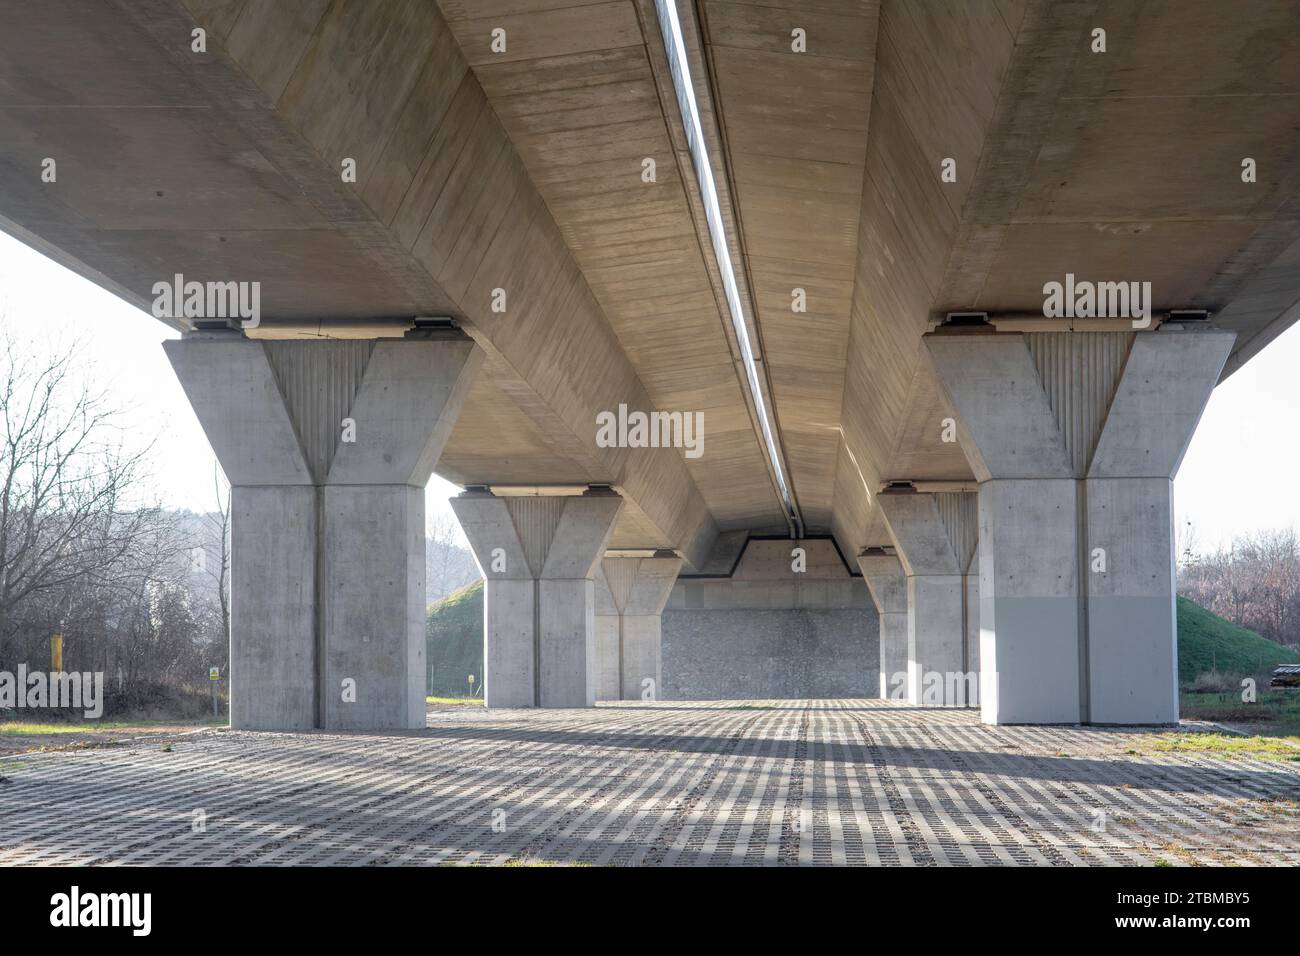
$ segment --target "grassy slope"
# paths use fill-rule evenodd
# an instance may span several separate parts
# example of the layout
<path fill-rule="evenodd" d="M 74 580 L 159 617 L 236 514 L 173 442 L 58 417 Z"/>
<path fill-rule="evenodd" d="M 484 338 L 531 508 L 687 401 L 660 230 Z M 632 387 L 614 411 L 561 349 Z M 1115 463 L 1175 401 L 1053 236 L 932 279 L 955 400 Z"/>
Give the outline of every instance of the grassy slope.
<path fill-rule="evenodd" d="M 1253 675 L 1285 663 L 1300 663 L 1300 656 L 1276 643 L 1225 620 L 1180 596 L 1177 600 L 1179 678 L 1183 682 L 1190 682 L 1199 674 L 1215 670 L 1223 673 Z"/>
<path fill-rule="evenodd" d="M 1249 738 L 1224 738 L 1201 734 L 1178 737 L 1169 746 L 1173 748 L 1220 752 L 1219 756 L 1231 756 L 1239 750 L 1244 754 L 1269 759 L 1300 761 L 1300 752 L 1294 747 L 1268 738 L 1283 738 L 1300 743 L 1300 691 L 1269 689 L 1266 674 L 1280 663 L 1300 663 L 1299 655 L 1240 626 L 1234 625 L 1181 596 L 1178 602 L 1179 679 L 1185 686 L 1200 674 L 1214 671 L 1233 676 L 1223 692 L 1193 692 L 1185 689 L 1180 696 L 1181 717 L 1220 723 L 1257 735 Z M 1250 675 L 1260 681 L 1255 701 L 1243 702 L 1237 680 Z"/>
<path fill-rule="evenodd" d="M 429 607 L 426 625 L 426 651 L 431 674 L 427 692 L 432 696 L 461 698 L 469 692 L 467 677 L 471 673 L 476 677 L 475 690 L 481 689 L 483 638 L 483 582 L 478 581 L 459 590 Z"/>

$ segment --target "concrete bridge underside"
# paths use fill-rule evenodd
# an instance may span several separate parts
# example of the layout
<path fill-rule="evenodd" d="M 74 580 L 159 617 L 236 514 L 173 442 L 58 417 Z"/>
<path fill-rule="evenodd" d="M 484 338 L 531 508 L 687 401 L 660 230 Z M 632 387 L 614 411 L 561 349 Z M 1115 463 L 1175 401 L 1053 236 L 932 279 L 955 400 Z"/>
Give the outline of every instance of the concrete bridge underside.
<path fill-rule="evenodd" d="M 434 472 L 470 490 L 453 502 L 485 577 L 488 703 L 505 706 L 585 706 L 600 697 L 658 694 L 662 613 L 737 611 L 869 606 L 879 617 L 879 690 L 921 703 L 973 705 L 995 723 L 1159 723 L 1177 720 L 1170 484 L 1210 391 L 1294 321 L 1300 301 L 1300 12 L 1289 2 L 1042 0 L 162 0 L 0 0 L 0 227 L 147 311 L 172 279 L 260 284 L 256 326 L 161 316 L 186 335 L 168 353 L 235 489 L 232 664 L 239 727 L 423 727 L 422 486 Z M 1043 318 L 1045 283 L 1150 282 L 1151 321 Z M 596 424 L 619 409 L 703 414 L 703 448 L 606 447 Z M 680 24 L 678 48 L 663 40 L 668 9 Z M 687 71 L 697 115 L 682 114 Z M 988 320 L 943 323 L 960 311 Z"/>

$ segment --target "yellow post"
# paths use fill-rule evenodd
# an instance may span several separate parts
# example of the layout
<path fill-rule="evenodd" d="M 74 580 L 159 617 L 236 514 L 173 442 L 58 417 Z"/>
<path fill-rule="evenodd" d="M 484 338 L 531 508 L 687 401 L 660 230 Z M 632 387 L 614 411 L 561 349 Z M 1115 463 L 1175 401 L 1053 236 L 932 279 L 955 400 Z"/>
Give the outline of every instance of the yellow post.
<path fill-rule="evenodd" d="M 63 636 L 60 634 L 55 634 L 50 637 L 51 653 L 51 671 L 54 673 L 63 673 Z"/>

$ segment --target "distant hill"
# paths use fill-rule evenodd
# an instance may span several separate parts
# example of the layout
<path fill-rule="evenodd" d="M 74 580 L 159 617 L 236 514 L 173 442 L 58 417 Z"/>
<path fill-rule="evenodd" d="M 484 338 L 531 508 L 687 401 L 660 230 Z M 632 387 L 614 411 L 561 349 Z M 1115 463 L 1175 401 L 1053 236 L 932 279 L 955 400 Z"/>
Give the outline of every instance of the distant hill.
<path fill-rule="evenodd" d="M 483 674 L 483 581 L 479 580 L 452 593 L 442 600 L 429 606 L 426 623 L 426 655 L 430 672 L 427 692 L 432 696 L 465 697 L 470 689 L 467 678 L 472 673 L 475 677 L 474 689 L 480 693 Z"/>
<path fill-rule="evenodd" d="M 1300 655 L 1251 631 L 1231 623 L 1180 596 L 1177 601 L 1179 680 L 1188 684 L 1198 675 L 1212 670 L 1232 674 L 1255 674 L 1284 663 L 1300 663 Z M 467 675 L 472 673 L 480 683 L 483 671 L 482 661 L 483 582 L 480 580 L 457 591 L 429 607 L 427 630 L 427 655 L 431 671 L 429 694 L 437 696 L 464 696 L 468 690 Z"/>
<path fill-rule="evenodd" d="M 1180 596 L 1177 601 L 1179 681 L 1190 682 L 1198 675 L 1212 670 L 1232 674 L 1255 674 L 1285 663 L 1300 663 L 1300 655 L 1270 640 L 1224 619 Z"/>

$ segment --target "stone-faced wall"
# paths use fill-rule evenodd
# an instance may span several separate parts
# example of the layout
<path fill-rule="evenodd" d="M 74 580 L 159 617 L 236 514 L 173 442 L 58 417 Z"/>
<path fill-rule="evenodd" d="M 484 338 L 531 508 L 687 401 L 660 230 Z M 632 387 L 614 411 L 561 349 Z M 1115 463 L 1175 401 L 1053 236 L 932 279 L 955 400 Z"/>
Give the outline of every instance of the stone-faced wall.
<path fill-rule="evenodd" d="M 797 541 L 750 539 L 731 577 L 679 577 L 662 617 L 662 700 L 870 697 L 878 695 L 878 619 L 863 579 L 851 576 L 829 538 Z M 792 548 L 804 548 L 807 570 L 794 572 Z"/>

